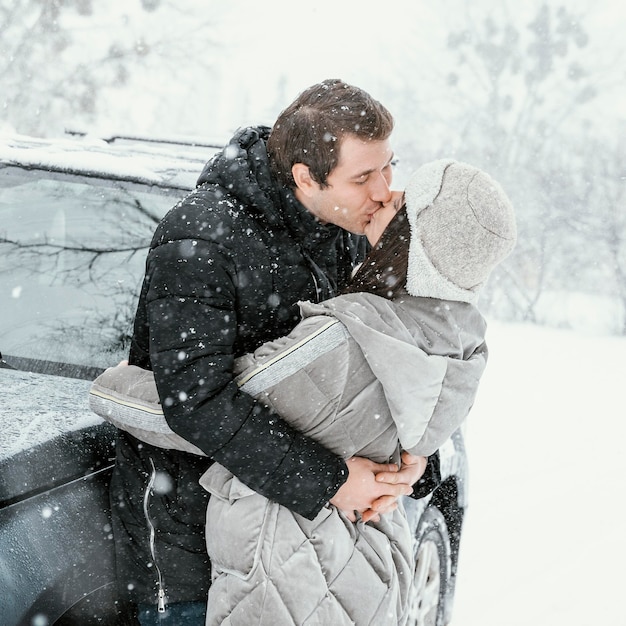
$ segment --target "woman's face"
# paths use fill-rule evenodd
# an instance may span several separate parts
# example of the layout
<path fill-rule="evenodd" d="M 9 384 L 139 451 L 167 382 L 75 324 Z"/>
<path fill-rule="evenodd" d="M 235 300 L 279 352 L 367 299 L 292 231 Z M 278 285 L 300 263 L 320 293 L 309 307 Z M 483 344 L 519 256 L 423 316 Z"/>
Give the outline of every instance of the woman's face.
<path fill-rule="evenodd" d="M 404 192 L 398 191 L 391 191 L 391 199 L 372 215 L 370 220 L 365 229 L 365 234 L 370 244 L 374 246 L 378 241 L 383 232 L 398 210 L 403 206 L 404 200 Z"/>

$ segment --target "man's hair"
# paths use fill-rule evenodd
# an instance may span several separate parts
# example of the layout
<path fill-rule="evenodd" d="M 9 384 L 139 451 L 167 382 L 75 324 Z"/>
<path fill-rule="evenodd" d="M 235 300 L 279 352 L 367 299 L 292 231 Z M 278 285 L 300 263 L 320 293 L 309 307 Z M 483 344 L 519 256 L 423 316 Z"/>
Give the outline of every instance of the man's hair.
<path fill-rule="evenodd" d="M 399 292 L 405 289 L 407 280 L 408 263 L 411 232 L 405 205 L 403 205 L 386 227 L 379 240 L 369 253 L 357 271 L 349 285 L 344 289 L 343 293 L 368 292 L 392 300 Z"/>
<path fill-rule="evenodd" d="M 346 134 L 365 140 L 386 140 L 392 133 L 394 122 L 392 115 L 383 105 L 360 88 L 347 84 L 339 79 L 328 79 L 307 89 L 279 115 L 271 131 L 267 144 L 268 155 L 273 173 L 281 184 L 293 189 L 296 185 L 291 171 L 294 164 L 302 163 L 308 166 L 313 180 L 323 187 L 327 186 L 327 177 L 337 165 L 341 143 Z"/>

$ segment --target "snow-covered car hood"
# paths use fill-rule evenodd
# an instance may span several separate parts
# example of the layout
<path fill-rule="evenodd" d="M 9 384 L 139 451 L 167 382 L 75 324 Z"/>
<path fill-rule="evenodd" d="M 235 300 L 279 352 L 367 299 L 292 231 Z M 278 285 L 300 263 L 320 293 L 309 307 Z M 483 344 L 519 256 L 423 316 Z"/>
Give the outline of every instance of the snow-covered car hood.
<path fill-rule="evenodd" d="M 0 369 L 0 387 L 2 391 L 3 401 L 0 407 L 0 423 L 2 427 L 3 435 L 0 439 L 0 462 L 21 452 L 34 447 L 64 433 L 79 430 L 102 422 L 101 418 L 88 409 L 88 397 L 89 381 L 6 369 Z"/>

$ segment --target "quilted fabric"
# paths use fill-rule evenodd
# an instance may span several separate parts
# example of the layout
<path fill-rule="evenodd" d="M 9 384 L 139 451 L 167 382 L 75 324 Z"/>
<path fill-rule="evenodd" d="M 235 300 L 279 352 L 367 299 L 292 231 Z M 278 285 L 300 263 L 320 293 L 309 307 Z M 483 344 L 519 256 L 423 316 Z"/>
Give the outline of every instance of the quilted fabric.
<path fill-rule="evenodd" d="M 237 362 L 241 387 L 274 410 L 296 428 L 345 458 L 364 455 L 381 463 L 395 459 L 400 445 L 416 454 L 431 455 L 469 413 L 485 363 L 484 322 L 472 305 L 409 297 L 396 303 L 366 294 L 350 294 L 319 304 L 302 303 L 303 320 L 289 336 L 270 342 Z M 209 593 L 207 621 L 208 626 L 393 625 L 406 623 L 413 564 L 411 533 L 402 508 L 374 523 L 351 522 L 333 506 L 326 506 L 312 522 L 256 493 L 217 463 L 202 476 L 201 483 L 211 494 L 207 512 L 207 547 L 212 562 L 213 580 Z"/>
<path fill-rule="evenodd" d="M 308 520 L 250 490 L 220 465 L 214 465 L 201 481 L 212 493 L 207 516 L 207 547 L 212 560 L 214 579 L 209 594 L 207 624 L 240 625 L 301 625 L 403 624 L 412 575 L 412 545 L 408 525 L 402 509 L 385 516 L 377 523 L 351 522 L 333 507 L 324 508 L 313 521 Z"/>

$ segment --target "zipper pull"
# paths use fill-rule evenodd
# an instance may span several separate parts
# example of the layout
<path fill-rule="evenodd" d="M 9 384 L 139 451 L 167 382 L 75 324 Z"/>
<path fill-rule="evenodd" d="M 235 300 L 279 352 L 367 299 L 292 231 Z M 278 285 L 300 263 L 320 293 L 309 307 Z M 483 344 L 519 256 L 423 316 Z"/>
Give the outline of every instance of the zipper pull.
<path fill-rule="evenodd" d="M 158 612 L 163 614 L 166 610 L 166 600 L 165 591 L 161 588 L 159 588 L 158 595 L 158 600 L 157 604 Z"/>

